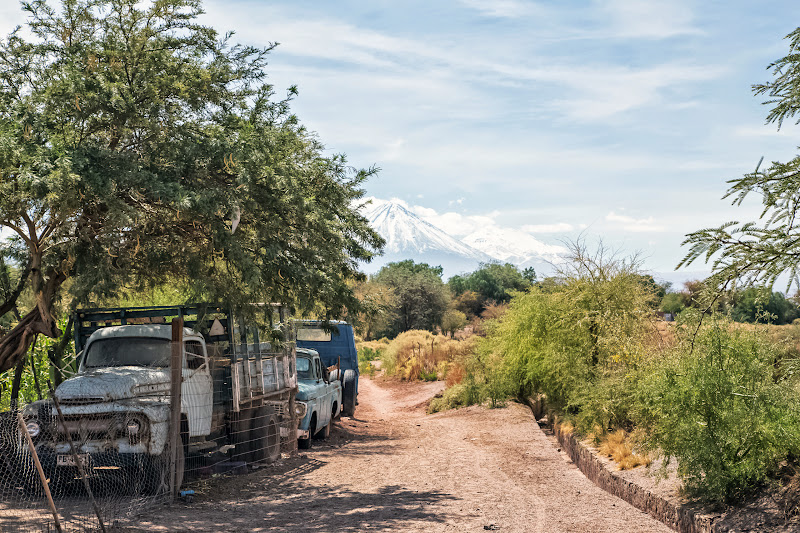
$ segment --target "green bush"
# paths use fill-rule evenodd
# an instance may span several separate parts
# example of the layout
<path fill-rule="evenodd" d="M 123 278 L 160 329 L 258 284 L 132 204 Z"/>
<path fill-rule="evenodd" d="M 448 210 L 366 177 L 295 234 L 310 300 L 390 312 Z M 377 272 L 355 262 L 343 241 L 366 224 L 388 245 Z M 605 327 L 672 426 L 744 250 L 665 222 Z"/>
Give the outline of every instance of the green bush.
<path fill-rule="evenodd" d="M 482 403 L 486 396 L 482 386 L 473 379 L 467 379 L 462 383 L 454 385 L 444 391 L 441 397 L 435 397 L 428 406 L 428 414 L 432 414 L 441 411 L 478 404 Z"/>
<path fill-rule="evenodd" d="M 652 350 L 656 333 L 652 325 L 654 296 L 651 284 L 644 283 L 635 260 L 619 260 L 602 249 L 592 255 L 576 244 L 572 263 L 564 269 L 557 284 L 546 288 L 536 287 L 513 298 L 508 312 L 485 339 L 503 359 L 503 369 L 510 393 L 523 399 L 542 392 L 547 398 L 548 404 L 573 418 L 581 430 L 592 431 L 598 428 L 629 427 L 633 390 L 632 381 L 638 367 Z"/>
<path fill-rule="evenodd" d="M 427 382 L 437 381 L 438 375 L 436 371 L 427 372 L 422 368 L 419 373 L 419 379 L 423 381 L 429 381 Z"/>
<path fill-rule="evenodd" d="M 373 361 L 379 359 L 383 350 L 366 346 L 359 348 L 358 353 L 358 361 Z"/>
<path fill-rule="evenodd" d="M 698 333 L 695 339 L 685 339 L 642 374 L 637 393 L 638 423 L 645 433 L 644 442 L 649 448 L 677 461 L 679 474 L 688 493 L 707 500 L 725 502 L 739 499 L 763 483 L 787 455 L 798 451 L 800 424 L 797 393 L 788 380 L 774 380 L 773 365 L 777 352 L 763 331 L 736 327 L 727 319 L 714 317 Z"/>

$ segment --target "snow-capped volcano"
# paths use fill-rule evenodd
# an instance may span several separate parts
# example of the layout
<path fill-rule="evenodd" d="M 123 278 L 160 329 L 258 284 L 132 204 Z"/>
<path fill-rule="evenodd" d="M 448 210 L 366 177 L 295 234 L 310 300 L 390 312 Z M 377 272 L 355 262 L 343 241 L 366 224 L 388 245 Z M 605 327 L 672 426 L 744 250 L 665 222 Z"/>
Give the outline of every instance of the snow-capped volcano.
<path fill-rule="evenodd" d="M 461 241 L 477 249 L 500 261 L 514 264 L 521 268 L 549 263 L 559 263 L 566 252 L 565 248 L 561 246 L 550 245 L 543 243 L 525 231 L 510 228 L 484 227 L 464 237 Z"/>
<path fill-rule="evenodd" d="M 386 241 L 384 255 L 373 264 L 365 266 L 368 271 L 375 271 L 388 262 L 412 259 L 417 262 L 424 262 L 433 266 L 442 265 L 446 277 L 476 269 L 480 263 L 492 261 L 493 257 L 462 242 L 417 216 L 400 203 L 396 202 L 373 199 L 371 203 L 362 209 L 362 214 L 367 218 L 371 225 Z"/>
<path fill-rule="evenodd" d="M 566 250 L 562 247 L 544 244 L 528 233 L 521 230 L 490 225 L 483 227 L 461 239 L 457 239 L 411 211 L 401 201 L 389 201 L 372 198 L 370 203 L 361 209 L 362 214 L 366 217 L 371 225 L 386 241 L 384 255 L 376 259 L 374 263 L 365 265 L 366 271 L 372 273 L 387 263 L 409 259 L 435 266 L 439 265 L 443 267 L 445 279 L 453 275 L 474 271 L 483 263 L 495 261 L 511 263 L 521 268 L 532 266 L 540 273 L 551 270 L 549 263 L 558 263 Z"/>

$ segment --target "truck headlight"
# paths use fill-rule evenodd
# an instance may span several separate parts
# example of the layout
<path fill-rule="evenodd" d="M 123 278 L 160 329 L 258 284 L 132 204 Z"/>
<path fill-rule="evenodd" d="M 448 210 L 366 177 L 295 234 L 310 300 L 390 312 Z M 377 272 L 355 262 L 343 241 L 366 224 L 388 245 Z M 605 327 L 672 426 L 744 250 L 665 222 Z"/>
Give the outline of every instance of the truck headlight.
<path fill-rule="evenodd" d="M 39 424 L 36 420 L 29 420 L 26 424 L 26 429 L 31 438 L 36 438 L 41 432 L 41 428 Z"/>
<path fill-rule="evenodd" d="M 134 436 L 138 435 L 141 428 L 139 421 L 132 419 L 127 421 L 126 426 L 127 432 L 129 436 Z"/>
<path fill-rule="evenodd" d="M 295 413 L 298 418 L 304 418 L 308 410 L 308 405 L 304 402 L 296 402 L 295 405 Z"/>

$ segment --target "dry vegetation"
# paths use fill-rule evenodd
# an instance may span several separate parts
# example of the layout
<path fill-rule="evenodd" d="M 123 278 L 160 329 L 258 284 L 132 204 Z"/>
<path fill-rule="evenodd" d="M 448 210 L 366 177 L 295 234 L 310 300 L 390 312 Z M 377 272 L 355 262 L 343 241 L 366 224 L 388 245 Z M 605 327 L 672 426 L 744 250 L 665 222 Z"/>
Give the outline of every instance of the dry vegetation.
<path fill-rule="evenodd" d="M 648 456 L 635 453 L 628 434 L 623 430 L 619 430 L 612 433 L 607 434 L 601 439 L 601 443 L 598 450 L 600 454 L 608 457 L 617 463 L 620 470 L 628 470 L 642 465 L 647 466 L 651 465 L 652 459 Z"/>

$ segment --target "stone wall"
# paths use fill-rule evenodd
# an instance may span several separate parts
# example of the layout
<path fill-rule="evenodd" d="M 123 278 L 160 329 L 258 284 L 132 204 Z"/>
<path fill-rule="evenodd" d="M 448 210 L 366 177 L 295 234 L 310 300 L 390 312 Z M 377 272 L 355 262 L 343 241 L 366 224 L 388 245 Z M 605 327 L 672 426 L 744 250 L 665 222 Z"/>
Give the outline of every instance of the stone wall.
<path fill-rule="evenodd" d="M 670 501 L 617 475 L 608 469 L 592 451 L 575 438 L 571 431 L 565 431 L 556 420 L 553 424 L 554 432 L 563 449 L 584 475 L 601 488 L 622 499 L 677 531 L 684 533 L 711 533 L 717 530 L 713 523 L 715 517 L 701 514 L 685 505 Z"/>

